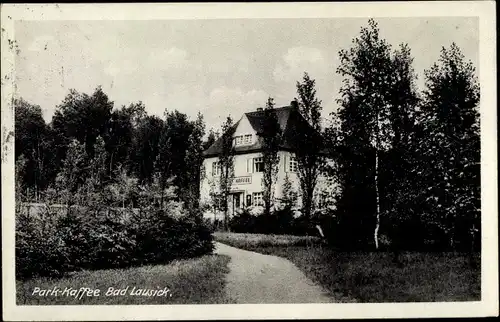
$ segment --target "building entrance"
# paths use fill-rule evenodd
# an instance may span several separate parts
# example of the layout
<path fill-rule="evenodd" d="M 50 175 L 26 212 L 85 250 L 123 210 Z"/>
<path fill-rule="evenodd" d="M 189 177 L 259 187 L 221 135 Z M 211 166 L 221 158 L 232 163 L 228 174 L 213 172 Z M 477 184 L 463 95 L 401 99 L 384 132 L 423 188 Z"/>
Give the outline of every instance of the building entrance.
<path fill-rule="evenodd" d="M 231 217 L 238 213 L 238 210 L 242 210 L 244 202 L 243 197 L 243 192 L 232 192 L 231 191 L 229 200 L 230 204 L 230 211 Z"/>

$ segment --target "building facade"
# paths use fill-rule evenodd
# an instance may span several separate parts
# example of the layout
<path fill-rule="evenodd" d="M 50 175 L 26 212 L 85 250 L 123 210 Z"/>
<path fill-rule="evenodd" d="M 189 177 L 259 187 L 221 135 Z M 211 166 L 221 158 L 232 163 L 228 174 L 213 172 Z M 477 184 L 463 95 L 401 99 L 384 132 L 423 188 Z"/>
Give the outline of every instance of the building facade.
<path fill-rule="evenodd" d="M 246 208 L 255 213 L 262 211 L 263 201 L 263 167 L 261 141 L 260 135 L 263 122 L 264 113 L 261 109 L 253 112 L 245 113 L 233 127 L 234 167 L 234 174 L 228 198 L 229 215 L 233 215 Z M 295 204 L 295 209 L 300 209 L 301 203 L 301 196 L 298 173 L 298 164 L 294 154 L 291 142 L 293 131 L 297 129 L 298 122 L 306 122 L 295 107 L 288 106 L 274 109 L 282 132 L 282 141 L 280 145 L 277 179 L 274 188 L 274 198 L 273 203 L 274 207 L 281 207 L 284 194 L 284 187 L 287 177 L 291 185 L 291 190 L 297 197 Z M 222 142 L 220 138 L 204 152 L 204 160 L 202 168 L 201 197 L 201 205 L 208 205 L 208 210 L 205 215 L 210 218 L 217 218 L 222 219 L 222 214 L 214 210 L 212 195 L 219 193 L 220 166 L 219 157 L 222 147 Z M 336 185 L 322 172 L 318 179 L 315 194 L 316 208 L 331 207 L 331 198 Z"/>

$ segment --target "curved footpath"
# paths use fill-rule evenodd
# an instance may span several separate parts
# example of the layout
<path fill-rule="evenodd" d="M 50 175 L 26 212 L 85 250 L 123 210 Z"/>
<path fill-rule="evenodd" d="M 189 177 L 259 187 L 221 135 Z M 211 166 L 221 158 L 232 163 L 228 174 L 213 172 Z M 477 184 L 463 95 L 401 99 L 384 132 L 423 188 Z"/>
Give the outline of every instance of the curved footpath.
<path fill-rule="evenodd" d="M 248 303 L 331 303 L 335 301 L 327 295 L 321 287 L 315 284 L 309 279 L 292 263 L 286 259 L 275 256 L 261 254 L 236 248 L 216 242 L 216 253 L 229 256 L 231 260 L 228 265 L 230 270 L 227 276 L 227 280 L 226 289 L 228 297 L 240 304 Z"/>

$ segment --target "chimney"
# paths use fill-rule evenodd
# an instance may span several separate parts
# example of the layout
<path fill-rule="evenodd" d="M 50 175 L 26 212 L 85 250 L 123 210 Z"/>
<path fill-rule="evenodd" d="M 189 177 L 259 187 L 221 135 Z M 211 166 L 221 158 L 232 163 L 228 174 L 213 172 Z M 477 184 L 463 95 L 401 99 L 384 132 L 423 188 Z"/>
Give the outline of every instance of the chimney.
<path fill-rule="evenodd" d="M 257 110 L 258 111 L 263 111 L 263 108 L 262 107 L 258 107 Z"/>
<path fill-rule="evenodd" d="M 293 108 L 298 108 L 298 102 L 296 100 L 292 100 L 290 103 L 290 106 Z"/>

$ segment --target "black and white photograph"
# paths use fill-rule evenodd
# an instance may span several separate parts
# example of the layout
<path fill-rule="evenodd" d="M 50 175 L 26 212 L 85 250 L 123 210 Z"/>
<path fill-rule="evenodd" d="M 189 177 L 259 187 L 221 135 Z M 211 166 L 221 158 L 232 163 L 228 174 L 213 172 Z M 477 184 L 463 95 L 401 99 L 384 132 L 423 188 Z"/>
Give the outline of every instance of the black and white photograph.
<path fill-rule="evenodd" d="M 2 5 L 2 226 L 3 270 L 4 320 L 164 319 L 325 318 L 359 317 L 498 316 L 498 282 L 496 128 L 495 3 L 464 1 L 404 3 L 310 3 L 168 4 Z"/>

